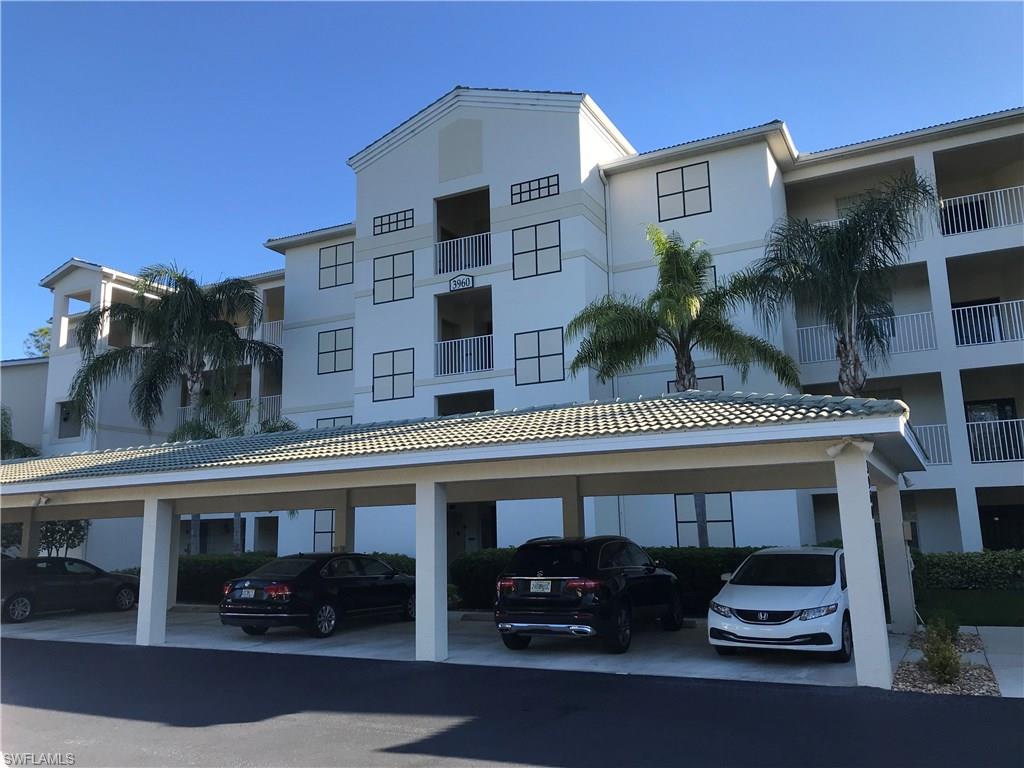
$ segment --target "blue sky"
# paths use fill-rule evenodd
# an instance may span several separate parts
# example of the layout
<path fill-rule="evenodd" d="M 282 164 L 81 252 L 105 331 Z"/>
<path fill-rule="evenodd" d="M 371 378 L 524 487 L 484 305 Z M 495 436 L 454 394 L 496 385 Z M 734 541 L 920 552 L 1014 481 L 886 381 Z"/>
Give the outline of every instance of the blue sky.
<path fill-rule="evenodd" d="M 21 357 L 23 337 L 50 315 L 51 295 L 36 284 L 43 275 L 72 255 L 130 271 L 151 263 L 175 261 L 207 279 L 277 268 L 284 258 L 260 246 L 265 238 L 352 220 L 355 181 L 345 159 L 455 85 L 588 91 L 640 151 L 782 118 L 804 152 L 1023 104 L 1022 4 L 528 4 L 102 4 L 2 4 L 2 357 Z"/>

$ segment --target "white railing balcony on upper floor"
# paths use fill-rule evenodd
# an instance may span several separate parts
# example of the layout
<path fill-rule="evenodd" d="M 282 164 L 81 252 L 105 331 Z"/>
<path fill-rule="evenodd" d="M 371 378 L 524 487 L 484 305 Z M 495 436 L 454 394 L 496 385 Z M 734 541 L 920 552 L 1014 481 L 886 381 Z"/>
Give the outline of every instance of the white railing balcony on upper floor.
<path fill-rule="evenodd" d="M 489 334 L 478 336 L 438 342 L 435 348 L 435 376 L 447 376 L 492 370 L 494 366 L 493 343 L 493 336 Z"/>
<path fill-rule="evenodd" d="M 240 399 L 231 402 L 230 407 L 235 410 L 242 421 L 247 423 L 252 406 L 251 399 Z M 180 426 L 186 422 L 193 419 L 196 412 L 196 408 L 192 406 L 182 406 L 178 408 L 177 419 L 177 425 Z M 200 417 L 205 421 L 207 417 Z"/>
<path fill-rule="evenodd" d="M 898 315 L 874 321 L 889 338 L 889 354 L 896 354 L 934 349 L 937 345 L 934 324 L 933 312 L 923 312 Z M 814 363 L 836 360 L 836 337 L 832 325 L 818 325 L 798 328 L 798 358 L 800 363 Z"/>
<path fill-rule="evenodd" d="M 491 235 L 489 232 L 455 239 L 442 241 L 435 244 L 434 248 L 435 262 L 435 274 L 440 275 L 487 266 L 491 264 Z"/>
<path fill-rule="evenodd" d="M 283 320 L 276 320 L 262 323 L 261 330 L 261 338 L 263 342 L 279 346 L 282 344 L 283 334 Z"/>
<path fill-rule="evenodd" d="M 1001 189 L 941 199 L 938 212 L 939 224 L 942 235 L 948 236 L 988 229 L 1024 224 L 1024 186 L 1015 186 Z"/>
<path fill-rule="evenodd" d="M 1024 340 L 1024 299 L 1003 302 L 982 304 L 958 307 L 952 309 L 956 346 L 970 346 Z"/>
<path fill-rule="evenodd" d="M 275 421 L 281 418 L 282 396 L 279 395 L 260 396 L 258 407 L 258 415 L 259 423 L 261 424 L 267 421 Z"/>
<path fill-rule="evenodd" d="M 927 455 L 926 465 L 947 465 L 952 463 L 948 429 L 947 424 L 937 424 L 933 425 L 914 425 L 913 430 Z"/>
<path fill-rule="evenodd" d="M 967 422 L 971 459 L 972 463 L 992 463 L 1016 461 L 1024 461 L 1024 419 Z"/>

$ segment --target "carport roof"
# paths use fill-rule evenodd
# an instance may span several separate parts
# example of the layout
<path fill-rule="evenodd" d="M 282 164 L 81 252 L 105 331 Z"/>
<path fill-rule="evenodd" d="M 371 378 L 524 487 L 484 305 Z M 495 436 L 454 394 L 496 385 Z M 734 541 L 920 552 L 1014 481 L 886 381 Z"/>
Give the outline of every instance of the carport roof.
<path fill-rule="evenodd" d="M 529 443 L 557 440 L 581 440 L 643 434 L 721 430 L 790 424 L 830 422 L 882 417 L 908 417 L 910 411 L 902 401 L 807 395 L 768 395 L 692 391 L 653 398 L 580 403 L 523 410 L 499 411 L 462 416 L 359 425 L 328 429 L 290 431 L 230 438 L 151 445 L 7 462 L 0 469 L 0 483 L 8 484 L 249 465 L 316 459 L 341 459 L 362 456 Z"/>

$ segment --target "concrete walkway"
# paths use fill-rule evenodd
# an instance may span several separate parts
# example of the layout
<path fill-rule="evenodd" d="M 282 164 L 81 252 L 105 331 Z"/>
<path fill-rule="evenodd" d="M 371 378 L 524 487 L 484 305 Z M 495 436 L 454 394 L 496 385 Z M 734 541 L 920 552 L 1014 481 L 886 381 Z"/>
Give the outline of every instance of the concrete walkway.
<path fill-rule="evenodd" d="M 1024 698 L 1024 627 L 978 627 L 977 630 L 984 644 L 985 655 L 1000 687 L 1003 697 Z"/>

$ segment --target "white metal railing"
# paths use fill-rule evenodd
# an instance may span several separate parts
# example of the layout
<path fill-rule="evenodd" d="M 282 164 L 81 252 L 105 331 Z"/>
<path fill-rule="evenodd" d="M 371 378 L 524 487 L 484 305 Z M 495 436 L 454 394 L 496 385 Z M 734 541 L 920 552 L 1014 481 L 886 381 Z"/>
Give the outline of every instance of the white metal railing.
<path fill-rule="evenodd" d="M 1024 224 L 1024 185 L 959 196 L 940 200 L 938 214 L 940 230 L 944 236 L 1015 225 Z"/>
<path fill-rule="evenodd" d="M 924 211 L 919 211 L 915 216 L 915 220 L 911 237 L 912 241 L 922 241 L 927 223 L 927 219 Z M 835 228 L 845 221 L 845 217 L 838 218 L 813 222 L 817 226 Z"/>
<path fill-rule="evenodd" d="M 444 376 L 490 370 L 494 368 L 493 347 L 493 336 L 488 334 L 480 336 L 437 342 L 435 350 L 435 375 Z"/>
<path fill-rule="evenodd" d="M 283 319 L 276 321 L 271 321 L 262 323 L 261 334 L 262 341 L 279 346 L 281 345 L 283 336 Z"/>
<path fill-rule="evenodd" d="M 231 402 L 231 407 L 236 410 L 242 420 L 247 422 L 251 408 L 251 401 L 247 399 L 236 400 Z M 180 426 L 186 422 L 193 419 L 196 411 L 195 406 L 182 406 L 178 408 L 177 421 L 177 425 Z"/>
<path fill-rule="evenodd" d="M 435 274 L 438 275 L 491 265 L 491 236 L 489 232 L 435 243 L 434 247 L 435 263 Z"/>
<path fill-rule="evenodd" d="M 926 453 L 928 458 L 926 463 L 930 465 L 950 464 L 952 463 L 947 424 L 936 424 L 934 425 L 914 425 L 913 430 Z"/>
<path fill-rule="evenodd" d="M 78 323 L 69 323 L 67 327 L 66 343 L 65 348 L 76 348 L 80 346 L 77 334 L 78 328 Z"/>
<path fill-rule="evenodd" d="M 933 349 L 937 348 L 933 315 L 931 311 L 899 315 L 874 321 L 883 333 L 889 336 L 889 353 L 896 354 Z M 836 359 L 836 339 L 834 329 L 830 324 L 797 328 L 799 363 L 812 363 L 830 361 Z"/>
<path fill-rule="evenodd" d="M 258 410 L 258 418 L 260 424 L 267 421 L 275 421 L 281 418 L 281 413 L 282 395 L 273 395 L 271 396 L 264 396 L 259 399 Z"/>
<path fill-rule="evenodd" d="M 1024 419 L 1013 419 L 972 422 L 967 422 L 971 459 L 972 463 L 992 463 L 1024 460 Z"/>
<path fill-rule="evenodd" d="M 965 346 L 1024 340 L 1024 299 L 1011 301 L 959 307 L 952 309 L 956 345 Z"/>

